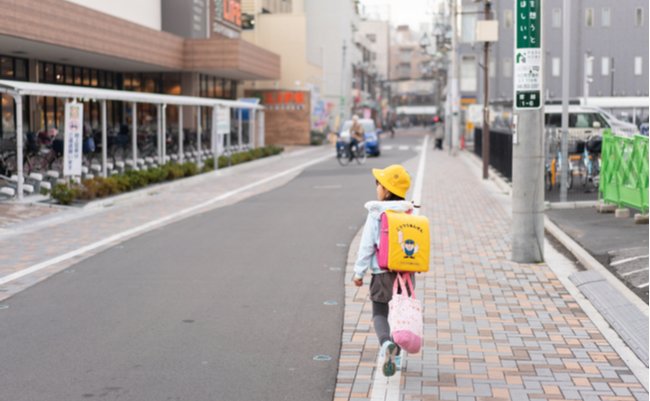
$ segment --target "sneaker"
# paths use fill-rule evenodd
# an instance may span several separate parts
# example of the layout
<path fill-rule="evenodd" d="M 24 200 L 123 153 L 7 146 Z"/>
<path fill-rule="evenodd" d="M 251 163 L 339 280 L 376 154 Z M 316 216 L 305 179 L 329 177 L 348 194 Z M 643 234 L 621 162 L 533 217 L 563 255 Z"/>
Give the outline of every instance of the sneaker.
<path fill-rule="evenodd" d="M 387 341 L 382 344 L 380 354 L 382 357 L 381 359 L 383 362 L 382 368 L 383 374 L 387 377 L 393 376 L 396 371 L 395 359 L 397 351 L 397 346 L 391 341 Z"/>
<path fill-rule="evenodd" d="M 401 371 L 402 369 L 402 355 L 400 354 L 398 355 L 396 355 L 395 360 L 396 371 Z"/>

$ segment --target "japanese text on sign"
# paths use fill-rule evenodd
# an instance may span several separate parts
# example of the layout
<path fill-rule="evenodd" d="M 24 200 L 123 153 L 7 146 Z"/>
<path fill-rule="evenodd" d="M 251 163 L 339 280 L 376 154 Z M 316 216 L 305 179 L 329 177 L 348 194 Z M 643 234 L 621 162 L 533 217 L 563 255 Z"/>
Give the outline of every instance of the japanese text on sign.
<path fill-rule="evenodd" d="M 65 120 L 64 143 L 64 167 L 63 172 L 64 176 L 80 176 L 82 164 L 83 116 L 83 104 L 75 103 L 65 103 Z"/>

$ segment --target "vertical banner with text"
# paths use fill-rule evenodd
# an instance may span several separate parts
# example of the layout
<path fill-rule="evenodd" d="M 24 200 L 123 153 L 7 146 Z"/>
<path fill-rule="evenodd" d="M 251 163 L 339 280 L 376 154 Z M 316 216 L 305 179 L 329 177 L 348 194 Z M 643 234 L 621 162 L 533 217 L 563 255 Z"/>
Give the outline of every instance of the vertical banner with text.
<path fill-rule="evenodd" d="M 542 14 L 541 0 L 516 0 L 515 48 L 514 61 L 514 103 L 515 109 L 539 109 L 543 104 L 542 98 L 543 92 L 543 53 L 541 41 L 542 35 Z"/>
<path fill-rule="evenodd" d="M 65 104 L 65 120 L 64 143 L 64 157 L 63 176 L 80 176 L 82 168 L 82 148 L 83 134 L 82 130 L 83 124 L 83 103 L 69 102 Z"/>

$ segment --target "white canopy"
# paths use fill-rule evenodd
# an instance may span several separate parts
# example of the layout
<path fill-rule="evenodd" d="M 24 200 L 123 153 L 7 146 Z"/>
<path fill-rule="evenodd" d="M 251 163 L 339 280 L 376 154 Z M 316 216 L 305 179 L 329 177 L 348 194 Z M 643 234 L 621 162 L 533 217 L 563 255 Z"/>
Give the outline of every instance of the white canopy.
<path fill-rule="evenodd" d="M 241 122 L 241 109 L 250 109 L 254 116 L 259 110 L 260 123 L 259 127 L 260 143 L 263 143 L 264 107 L 248 102 L 209 98 L 184 96 L 137 92 L 53 84 L 48 84 L 6 80 L 0 80 L 0 93 L 5 93 L 14 97 L 16 101 L 16 132 L 17 160 L 17 198 L 22 200 L 23 192 L 23 129 L 22 104 L 24 96 L 39 96 L 102 101 L 102 175 L 107 177 L 107 152 L 106 101 L 120 101 L 132 103 L 132 114 L 136 115 L 136 104 L 145 103 L 158 105 L 160 115 L 162 108 L 168 105 L 203 107 L 212 107 L 214 117 L 218 107 L 240 109 L 239 117 Z M 132 129 L 132 158 L 135 166 L 137 156 L 136 136 L 137 120 L 133 118 Z M 200 107 L 197 111 L 197 139 L 196 144 L 200 153 L 201 117 Z M 158 140 L 158 151 L 164 161 L 166 157 L 165 140 Z M 165 119 L 159 118 L 157 129 L 159 137 L 165 133 Z M 183 130 L 179 130 L 179 155 L 182 162 L 183 146 Z M 216 124 L 213 124 L 212 130 L 213 140 L 213 148 L 217 134 Z M 182 107 L 179 111 L 179 127 L 183 127 L 182 120 Z M 252 131 L 253 123 L 248 128 Z M 241 123 L 240 134 L 241 139 Z"/>
<path fill-rule="evenodd" d="M 260 110 L 264 107 L 250 103 L 221 99 L 183 96 L 116 90 L 53 84 L 46 84 L 20 81 L 0 80 L 0 93 L 13 93 L 25 96 L 44 96 L 64 98 L 79 98 L 99 100 L 109 100 L 141 103 L 174 105 L 193 106 L 217 106 L 217 105 L 234 108 L 256 109 Z"/>

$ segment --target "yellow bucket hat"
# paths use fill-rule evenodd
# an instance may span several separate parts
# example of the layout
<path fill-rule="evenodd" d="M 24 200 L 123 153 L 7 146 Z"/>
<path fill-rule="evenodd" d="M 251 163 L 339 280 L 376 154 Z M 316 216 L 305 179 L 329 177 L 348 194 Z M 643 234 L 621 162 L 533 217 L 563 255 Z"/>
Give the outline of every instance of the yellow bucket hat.
<path fill-rule="evenodd" d="M 402 165 L 392 165 L 382 169 L 372 169 L 372 174 L 382 186 L 392 193 L 402 198 L 406 198 L 406 194 L 410 186 L 411 181 L 409 175 Z"/>

